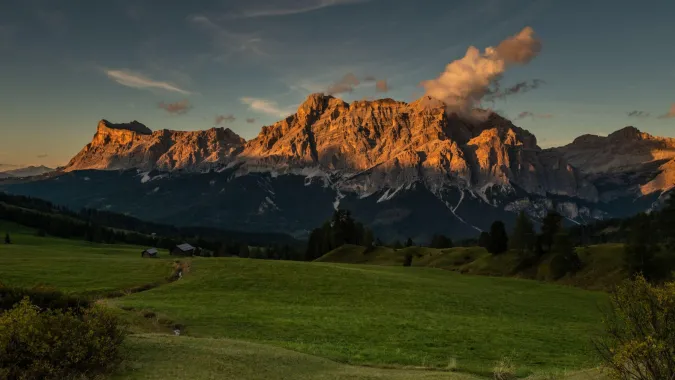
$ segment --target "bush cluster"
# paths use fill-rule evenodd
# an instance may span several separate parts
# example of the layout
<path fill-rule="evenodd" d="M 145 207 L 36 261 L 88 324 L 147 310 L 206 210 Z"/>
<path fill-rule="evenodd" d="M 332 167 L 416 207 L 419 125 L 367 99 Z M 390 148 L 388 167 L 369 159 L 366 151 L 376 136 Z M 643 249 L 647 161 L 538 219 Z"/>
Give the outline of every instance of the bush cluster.
<path fill-rule="evenodd" d="M 50 380 L 93 378 L 114 368 L 121 360 L 121 347 L 126 334 L 125 328 L 111 312 L 97 305 L 83 310 L 81 314 L 77 314 L 73 309 L 43 309 L 33 304 L 27 296 L 9 310 L 0 315 L 0 379 L 17 380 L 39 379 Z"/>

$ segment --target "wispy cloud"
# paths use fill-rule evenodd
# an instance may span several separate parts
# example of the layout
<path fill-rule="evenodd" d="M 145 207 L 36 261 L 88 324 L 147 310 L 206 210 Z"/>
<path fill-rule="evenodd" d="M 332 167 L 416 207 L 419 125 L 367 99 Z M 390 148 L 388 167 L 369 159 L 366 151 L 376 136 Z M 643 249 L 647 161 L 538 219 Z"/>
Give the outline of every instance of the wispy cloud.
<path fill-rule="evenodd" d="M 214 47 L 218 52 L 218 58 L 221 60 L 226 59 L 237 53 L 249 53 L 260 56 L 267 56 L 262 46 L 263 40 L 258 33 L 240 33 L 232 32 L 222 27 L 213 21 L 208 17 L 204 15 L 189 16 L 188 21 L 210 34 L 213 40 Z"/>
<path fill-rule="evenodd" d="M 659 116 L 658 118 L 661 119 L 675 118 L 675 103 L 673 103 L 669 111 L 665 114 Z"/>
<path fill-rule="evenodd" d="M 226 13 L 225 17 L 232 18 L 251 18 L 264 17 L 285 16 L 315 11 L 324 8 L 349 4 L 365 3 L 372 0 L 265 0 L 259 1 L 248 1 L 232 11 Z"/>
<path fill-rule="evenodd" d="M 537 118 L 542 119 L 549 119 L 553 117 L 553 115 L 551 114 L 536 114 L 532 112 L 528 111 L 523 111 L 518 114 L 514 119 L 515 120 L 521 120 L 526 118 L 537 119 Z"/>
<path fill-rule="evenodd" d="M 634 110 L 626 113 L 628 117 L 645 118 L 650 116 L 650 113 L 644 111 L 638 110 Z"/>
<path fill-rule="evenodd" d="M 491 89 L 489 89 L 484 99 L 488 101 L 493 101 L 496 99 L 502 99 L 516 94 L 523 93 L 536 89 L 541 85 L 546 82 L 540 79 L 539 79 L 535 79 L 531 81 L 523 81 L 515 84 L 509 87 L 502 89 L 499 81 L 496 81 Z"/>
<path fill-rule="evenodd" d="M 354 91 L 354 88 L 360 84 L 360 80 L 352 73 L 348 73 L 338 81 L 330 85 L 327 90 L 326 93 L 330 95 L 345 93 L 349 92 L 350 93 Z"/>
<path fill-rule="evenodd" d="M 385 93 L 389 91 L 391 89 L 390 88 L 387 81 L 385 80 L 378 80 L 376 83 L 376 91 L 381 93 Z"/>
<path fill-rule="evenodd" d="M 165 110 L 170 114 L 175 115 L 182 115 L 188 112 L 192 107 L 192 106 L 187 99 L 172 103 L 165 103 L 163 102 L 159 103 L 158 107 Z"/>
<path fill-rule="evenodd" d="M 180 88 L 173 84 L 166 82 L 153 80 L 140 74 L 125 70 L 105 70 L 106 75 L 111 79 L 122 85 L 133 88 L 142 89 L 159 89 L 167 91 L 180 93 L 186 95 L 193 94 L 190 92 Z"/>
<path fill-rule="evenodd" d="M 256 118 L 247 118 L 246 121 L 247 123 L 251 124 L 256 122 Z"/>
<path fill-rule="evenodd" d="M 215 118 L 215 125 L 218 125 L 230 123 L 236 121 L 236 117 L 231 114 L 227 114 L 229 115 L 220 115 Z"/>
<path fill-rule="evenodd" d="M 248 105 L 251 110 L 266 114 L 275 116 L 280 117 L 285 117 L 292 113 L 293 107 L 287 107 L 283 108 L 278 105 L 278 103 L 273 101 L 264 99 L 247 97 L 244 97 L 240 99 L 242 103 Z"/>
<path fill-rule="evenodd" d="M 40 154 L 36 156 L 38 159 L 43 159 L 48 157 L 48 154 Z"/>

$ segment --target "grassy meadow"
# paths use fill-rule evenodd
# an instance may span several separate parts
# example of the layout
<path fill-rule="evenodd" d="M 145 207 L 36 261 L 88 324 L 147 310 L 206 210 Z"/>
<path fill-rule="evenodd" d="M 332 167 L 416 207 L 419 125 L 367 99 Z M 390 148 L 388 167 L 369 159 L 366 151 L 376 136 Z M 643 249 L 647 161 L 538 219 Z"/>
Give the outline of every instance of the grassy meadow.
<path fill-rule="evenodd" d="M 150 290 L 101 301 L 114 308 L 132 324 L 132 334 L 127 341 L 129 359 L 114 379 L 216 379 L 468 379 L 488 377 L 498 359 L 511 357 L 522 376 L 569 372 L 577 378 L 598 378 L 596 373 L 576 372 L 598 364 L 589 339 L 600 330 L 600 306 L 607 301 L 604 293 L 520 279 L 466 275 L 441 269 L 446 261 L 461 260 L 466 255 L 482 256 L 479 250 L 458 251 L 443 257 L 427 257 L 428 265 L 411 267 L 317 262 L 312 263 L 228 258 L 192 258 L 190 272 L 177 282 L 166 283 L 173 261 L 164 251 L 161 259 L 141 259 L 141 247 L 99 244 L 35 236 L 33 231 L 14 225 L 1 224 L 0 233 L 9 230 L 14 244 L 0 246 L 0 281 L 9 286 L 47 285 L 69 293 L 96 296 L 149 284 L 160 285 Z M 185 326 L 181 336 L 171 336 L 171 322 Z"/>
<path fill-rule="evenodd" d="M 543 280 L 541 273 L 547 263 L 546 256 L 539 266 L 523 269 L 518 266 L 522 261 L 518 251 L 509 251 L 499 255 L 491 255 L 482 247 L 460 247 L 445 249 L 438 249 L 423 247 L 412 247 L 395 250 L 387 247 L 378 247 L 368 252 L 363 246 L 345 245 L 328 253 L 315 261 L 326 263 L 345 263 L 387 266 L 402 266 L 406 255 L 413 255 L 412 267 L 436 268 L 474 275 L 510 277 Z M 557 283 L 593 290 L 609 290 L 627 277 L 622 269 L 623 265 L 623 244 L 603 244 L 577 248 L 577 252 L 583 264 L 581 270 L 557 280 Z"/>

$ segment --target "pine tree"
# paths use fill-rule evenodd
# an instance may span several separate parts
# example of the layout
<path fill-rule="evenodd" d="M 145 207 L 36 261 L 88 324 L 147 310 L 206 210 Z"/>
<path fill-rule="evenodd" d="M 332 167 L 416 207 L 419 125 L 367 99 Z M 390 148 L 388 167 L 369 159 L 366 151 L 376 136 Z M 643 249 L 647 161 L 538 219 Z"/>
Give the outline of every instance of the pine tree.
<path fill-rule="evenodd" d="M 482 231 L 479 236 L 478 241 L 478 246 L 485 248 L 488 248 L 490 244 L 491 236 L 490 238 L 490 233 L 486 231 Z"/>
<path fill-rule="evenodd" d="M 535 237 L 533 225 L 532 223 L 526 215 L 524 211 L 521 211 L 518 216 L 510 242 L 513 249 L 521 250 L 521 252 L 532 251 L 534 247 L 534 241 Z"/>
<path fill-rule="evenodd" d="M 487 248 L 489 252 L 495 255 L 502 253 L 507 251 L 508 247 L 508 236 L 505 229 L 504 223 L 501 221 L 496 221 L 492 223 L 490 231 L 490 241 Z"/>
<path fill-rule="evenodd" d="M 562 216 L 558 212 L 554 210 L 550 210 L 545 217 L 542 222 L 542 234 L 541 241 L 542 245 L 546 250 L 550 252 L 556 235 L 562 228 Z"/>
<path fill-rule="evenodd" d="M 395 250 L 403 248 L 403 246 L 399 240 L 396 240 L 393 244 L 393 249 L 395 249 Z"/>
<path fill-rule="evenodd" d="M 406 247 L 412 247 L 414 244 L 413 240 L 409 237 L 406 242 Z"/>
<path fill-rule="evenodd" d="M 444 235 L 440 234 L 435 234 L 432 238 L 430 245 L 431 248 L 443 249 L 448 248 L 452 248 L 453 244 L 452 240 Z"/>
<path fill-rule="evenodd" d="M 403 266 L 406 267 L 410 267 L 412 264 L 413 259 L 413 255 L 411 253 L 407 253 L 404 258 Z"/>
<path fill-rule="evenodd" d="M 240 245 L 238 255 L 241 258 L 248 258 L 250 255 L 250 250 L 248 244 L 244 243 L 243 243 L 241 244 Z"/>
<path fill-rule="evenodd" d="M 11 244 L 11 239 L 9 233 L 6 233 L 5 238 L 5 244 Z"/>
<path fill-rule="evenodd" d="M 624 261 L 626 271 L 632 276 L 641 274 L 648 279 L 652 279 L 657 269 L 655 265 L 655 256 L 658 251 L 658 246 L 655 241 L 654 236 L 654 229 L 649 216 L 645 214 L 639 214 L 634 220 L 630 228 L 627 244 L 624 249 Z"/>
<path fill-rule="evenodd" d="M 373 231 L 368 228 L 365 228 L 364 231 L 363 241 L 363 245 L 366 247 L 372 247 L 374 243 L 374 238 Z"/>
<path fill-rule="evenodd" d="M 556 234 L 552 248 L 552 252 L 555 255 L 550 264 L 552 273 L 555 279 L 559 278 L 568 273 L 573 273 L 579 270 L 582 264 L 569 235 L 564 231 Z"/>

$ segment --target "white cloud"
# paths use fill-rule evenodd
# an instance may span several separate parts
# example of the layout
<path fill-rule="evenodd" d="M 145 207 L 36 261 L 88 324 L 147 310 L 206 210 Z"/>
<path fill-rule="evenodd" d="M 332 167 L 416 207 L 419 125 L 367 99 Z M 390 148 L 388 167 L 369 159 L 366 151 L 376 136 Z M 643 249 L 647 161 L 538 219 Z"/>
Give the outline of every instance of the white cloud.
<path fill-rule="evenodd" d="M 279 117 L 285 117 L 292 113 L 294 107 L 287 107 L 283 108 L 279 106 L 277 102 L 272 101 L 264 99 L 248 97 L 244 97 L 240 99 L 242 103 L 248 105 L 250 110 L 256 111 L 262 113 Z"/>
<path fill-rule="evenodd" d="M 168 82 L 156 81 L 139 74 L 124 70 L 105 70 L 106 75 L 111 79 L 115 80 L 118 83 L 125 86 L 140 89 L 160 89 L 172 92 L 177 92 L 186 95 L 193 94 L 190 92 L 180 88 Z"/>
<path fill-rule="evenodd" d="M 285 1 L 275 0 L 273 1 L 247 1 L 245 6 L 233 11 L 227 13 L 226 16 L 230 18 L 251 18 L 264 17 L 283 16 L 310 12 L 329 7 L 349 4 L 364 3 L 373 0 L 287 0 Z"/>
<path fill-rule="evenodd" d="M 257 33 L 236 33 L 225 29 L 217 24 L 208 17 L 203 15 L 196 15 L 188 18 L 188 21 L 199 27 L 212 36 L 214 48 L 222 55 L 218 58 L 222 60 L 227 58 L 236 53 L 251 53 L 257 56 L 267 56 L 268 54 L 263 51 L 262 45 L 264 41 Z"/>

